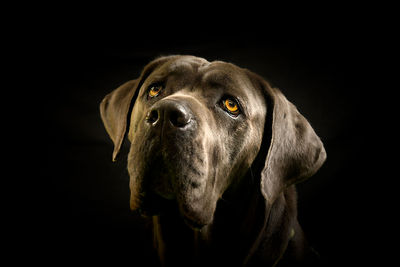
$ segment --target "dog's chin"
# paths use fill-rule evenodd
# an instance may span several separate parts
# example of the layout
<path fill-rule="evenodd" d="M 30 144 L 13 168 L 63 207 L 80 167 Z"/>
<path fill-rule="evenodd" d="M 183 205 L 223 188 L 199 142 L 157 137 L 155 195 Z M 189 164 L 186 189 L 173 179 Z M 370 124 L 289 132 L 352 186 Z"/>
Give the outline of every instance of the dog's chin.
<path fill-rule="evenodd" d="M 203 223 L 199 223 L 201 222 L 196 221 L 184 216 L 183 219 L 186 225 L 190 228 L 195 231 L 199 231 L 206 225 Z"/>
<path fill-rule="evenodd" d="M 142 194 L 144 195 L 144 196 L 138 209 L 139 212 L 142 216 L 147 217 L 167 214 L 175 209 L 176 209 L 176 201 L 173 199 L 167 199 L 155 193 L 151 192 L 147 192 Z"/>
<path fill-rule="evenodd" d="M 187 226 L 193 230 L 198 231 L 202 229 L 206 224 L 200 219 L 196 219 L 192 216 L 181 211 L 177 202 L 176 199 L 167 199 L 157 194 L 150 192 L 143 193 L 145 196 L 140 206 L 137 211 L 139 212 L 141 216 L 145 217 L 158 216 L 165 216 L 167 217 L 172 216 L 178 219 L 183 221 Z"/>

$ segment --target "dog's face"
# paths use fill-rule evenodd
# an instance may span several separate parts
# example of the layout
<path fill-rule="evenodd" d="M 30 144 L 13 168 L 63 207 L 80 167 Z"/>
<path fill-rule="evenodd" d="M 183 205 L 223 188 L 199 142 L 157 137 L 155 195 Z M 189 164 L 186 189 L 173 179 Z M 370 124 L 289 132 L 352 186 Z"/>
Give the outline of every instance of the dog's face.
<path fill-rule="evenodd" d="M 260 148 L 266 114 L 266 104 L 261 90 L 255 87 L 242 69 L 231 64 L 220 62 L 209 62 L 203 59 L 188 56 L 174 58 L 167 61 L 159 61 L 141 84 L 130 118 L 130 128 L 128 136 L 132 146 L 128 157 L 128 170 L 130 175 L 131 209 L 143 208 L 143 212 L 154 213 L 162 209 L 164 200 L 175 200 L 182 215 L 188 223 L 199 227 L 211 222 L 218 200 L 234 179 L 240 179 L 250 167 Z"/>
<path fill-rule="evenodd" d="M 268 83 L 258 75 L 229 63 L 219 62 L 209 62 L 204 59 L 191 56 L 172 56 L 156 59 L 147 65 L 138 79 L 127 82 L 106 96 L 100 106 L 101 116 L 107 131 L 114 143 L 113 160 L 118 153 L 126 132 L 131 143 L 128 159 L 128 170 L 130 175 L 131 203 L 132 210 L 140 209 L 144 214 L 152 215 L 169 211 L 170 205 L 178 207 L 180 213 L 190 226 L 199 228 L 212 222 L 218 200 L 231 184 L 237 183 L 247 172 L 257 156 L 266 161 L 260 173 L 256 174 L 260 178 L 259 189 L 267 204 L 271 205 L 280 193 L 290 185 L 308 178 L 318 170 L 327 156 L 322 143 L 308 122 L 278 89 L 270 87 Z M 260 149 L 262 143 L 267 144 L 265 150 L 261 154 Z"/>

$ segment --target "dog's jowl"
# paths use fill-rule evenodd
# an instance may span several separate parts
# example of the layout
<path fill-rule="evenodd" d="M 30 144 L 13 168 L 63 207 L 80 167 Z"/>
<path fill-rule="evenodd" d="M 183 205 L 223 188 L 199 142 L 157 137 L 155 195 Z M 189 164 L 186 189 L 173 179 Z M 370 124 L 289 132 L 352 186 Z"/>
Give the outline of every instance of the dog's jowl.
<path fill-rule="evenodd" d="M 130 208 L 150 219 L 153 226 L 154 248 L 162 266 L 184 266 L 236 266 L 249 265 L 276 266 L 303 264 L 314 260 L 314 255 L 307 243 L 297 219 L 296 196 L 295 184 L 312 176 L 323 164 L 326 154 L 322 143 L 308 122 L 277 88 L 273 88 L 263 78 L 252 72 L 229 63 L 218 61 L 210 62 L 201 58 L 190 56 L 170 56 L 158 58 L 149 63 L 138 78 L 125 83 L 106 96 L 100 105 L 101 117 L 108 133 L 114 144 L 112 159 L 116 160 L 124 138 L 129 138 L 130 144 L 127 167 L 130 177 Z"/>

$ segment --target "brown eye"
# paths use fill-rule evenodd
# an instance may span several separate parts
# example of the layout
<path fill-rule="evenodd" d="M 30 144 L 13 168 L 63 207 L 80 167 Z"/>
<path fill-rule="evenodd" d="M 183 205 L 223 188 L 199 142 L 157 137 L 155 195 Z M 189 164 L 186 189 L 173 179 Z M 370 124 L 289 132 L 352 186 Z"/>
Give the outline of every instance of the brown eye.
<path fill-rule="evenodd" d="M 223 108 L 229 113 L 234 116 L 238 116 L 240 112 L 239 106 L 237 102 L 233 99 L 231 98 L 227 98 L 223 100 L 222 105 L 223 103 Z"/>
<path fill-rule="evenodd" d="M 151 84 L 149 87 L 148 92 L 148 96 L 151 98 L 155 97 L 159 95 L 163 88 L 164 87 L 160 84 L 156 83 L 155 84 Z"/>

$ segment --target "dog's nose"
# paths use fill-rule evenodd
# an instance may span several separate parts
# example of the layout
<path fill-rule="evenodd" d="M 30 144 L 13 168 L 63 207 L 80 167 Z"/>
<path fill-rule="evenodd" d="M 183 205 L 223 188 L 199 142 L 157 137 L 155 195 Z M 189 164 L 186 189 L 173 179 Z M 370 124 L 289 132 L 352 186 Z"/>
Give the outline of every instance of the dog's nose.
<path fill-rule="evenodd" d="M 148 113 L 146 117 L 146 122 L 150 124 L 155 127 L 158 125 L 164 124 L 164 128 L 166 123 L 176 128 L 183 128 L 191 122 L 192 118 L 191 111 L 182 104 L 178 102 L 174 101 L 163 101 L 156 104 Z"/>

